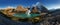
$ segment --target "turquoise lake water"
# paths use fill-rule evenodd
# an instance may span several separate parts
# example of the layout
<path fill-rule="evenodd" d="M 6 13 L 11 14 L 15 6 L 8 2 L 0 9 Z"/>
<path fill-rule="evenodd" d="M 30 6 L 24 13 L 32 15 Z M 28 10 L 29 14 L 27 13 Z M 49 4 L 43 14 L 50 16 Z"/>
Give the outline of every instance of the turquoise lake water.
<path fill-rule="evenodd" d="M 32 18 L 38 16 L 40 16 L 40 14 L 28 14 L 30 15 L 26 14 L 14 14 L 13 16 L 21 18 Z"/>

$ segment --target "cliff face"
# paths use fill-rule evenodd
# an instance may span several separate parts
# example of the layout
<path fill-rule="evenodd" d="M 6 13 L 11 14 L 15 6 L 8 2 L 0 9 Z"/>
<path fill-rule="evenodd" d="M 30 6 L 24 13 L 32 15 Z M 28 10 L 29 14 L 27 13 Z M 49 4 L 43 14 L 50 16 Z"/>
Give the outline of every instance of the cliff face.
<path fill-rule="evenodd" d="M 22 11 L 23 7 L 21 6 L 17 6 L 16 10 L 18 11 Z"/>
<path fill-rule="evenodd" d="M 32 6 L 36 8 L 33 9 L 32 7 L 33 12 L 40 11 L 38 12 L 47 13 L 49 12 L 47 8 L 39 2 L 38 2 L 34 5 Z"/>
<path fill-rule="evenodd" d="M 29 9 L 25 9 L 23 6 L 17 6 L 16 11 L 18 11 L 19 12 L 20 11 L 25 12 Z"/>
<path fill-rule="evenodd" d="M 41 12 L 48 13 L 48 9 L 42 5 L 41 6 Z"/>
<path fill-rule="evenodd" d="M 42 5 L 41 4 L 40 8 L 37 6 L 32 8 L 33 13 L 34 12 L 38 12 L 47 13 L 49 12 L 47 8 Z"/>
<path fill-rule="evenodd" d="M 10 8 L 6 8 L 3 12 L 4 14 L 8 15 L 12 15 L 15 14 L 11 11 L 14 9 Z"/>
<path fill-rule="evenodd" d="M 37 7 L 33 7 L 32 10 L 33 13 L 39 12 L 38 11 Z"/>
<path fill-rule="evenodd" d="M 11 16 L 16 13 L 25 13 L 28 9 L 29 8 L 25 8 L 21 6 L 17 6 L 17 8 L 15 9 L 11 8 L 7 8 L 2 12 L 7 15 L 11 15 Z"/>

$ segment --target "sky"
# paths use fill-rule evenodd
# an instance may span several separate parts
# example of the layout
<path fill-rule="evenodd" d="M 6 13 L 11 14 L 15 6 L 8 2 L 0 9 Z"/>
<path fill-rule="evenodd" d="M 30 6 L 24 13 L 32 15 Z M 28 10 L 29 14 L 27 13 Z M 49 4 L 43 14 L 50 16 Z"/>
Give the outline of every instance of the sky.
<path fill-rule="evenodd" d="M 25 7 L 27 6 L 31 6 L 32 4 L 36 4 L 37 2 L 41 2 L 41 4 L 43 4 L 46 8 L 51 9 L 56 8 L 54 9 L 59 8 L 60 8 L 60 0 L 0 0 L 0 8 L 12 7 L 13 8 L 19 6 L 17 5 L 21 5 Z"/>
<path fill-rule="evenodd" d="M 26 6 L 32 6 L 30 5 L 37 3 L 35 2 L 40 2 L 40 0 L 0 0 L 0 8 L 6 7 L 9 6 L 13 7 L 11 6 L 15 7 L 19 5 Z"/>
<path fill-rule="evenodd" d="M 55 9 L 60 8 L 60 0 L 41 0 L 42 4 L 43 4 L 49 9 Z"/>

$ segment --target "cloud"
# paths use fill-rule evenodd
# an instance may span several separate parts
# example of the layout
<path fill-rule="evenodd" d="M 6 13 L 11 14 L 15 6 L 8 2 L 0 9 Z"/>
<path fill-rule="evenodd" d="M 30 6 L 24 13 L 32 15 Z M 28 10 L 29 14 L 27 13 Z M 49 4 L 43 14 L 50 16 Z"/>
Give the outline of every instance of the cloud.
<path fill-rule="evenodd" d="M 37 2 L 36 5 L 41 5 L 41 3 L 39 2 Z"/>
<path fill-rule="evenodd" d="M 0 8 L 1 9 L 11 8 L 15 8 L 17 7 L 9 6 L 5 6 L 7 7 Z"/>
<path fill-rule="evenodd" d="M 35 7 L 37 5 L 34 4 L 31 6 Z"/>
<path fill-rule="evenodd" d="M 31 5 L 35 7 L 36 6 L 40 7 L 41 3 L 40 2 L 36 2 L 36 4 Z"/>
<path fill-rule="evenodd" d="M 4 9 L 5 8 L 0 8 L 0 9 Z"/>
<path fill-rule="evenodd" d="M 39 5 L 41 3 L 37 2 L 36 5 Z"/>
<path fill-rule="evenodd" d="M 5 7 L 8 8 L 14 8 L 16 7 L 10 6 Z"/>
<path fill-rule="evenodd" d="M 51 4 L 53 5 L 48 5 L 47 8 L 48 10 L 53 9 L 59 9 L 60 8 L 60 4 Z"/>

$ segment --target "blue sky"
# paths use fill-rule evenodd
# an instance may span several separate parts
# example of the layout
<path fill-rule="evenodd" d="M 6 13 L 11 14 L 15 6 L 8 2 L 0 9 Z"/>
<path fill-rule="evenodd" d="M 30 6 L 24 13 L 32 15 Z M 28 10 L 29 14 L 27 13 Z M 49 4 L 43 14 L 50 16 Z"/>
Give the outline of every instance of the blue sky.
<path fill-rule="evenodd" d="M 37 3 L 35 2 L 40 2 L 40 0 L 0 0 L 0 7 L 12 6 L 16 7 L 16 6 L 20 5 L 25 6 L 32 6 L 30 5 Z"/>
<path fill-rule="evenodd" d="M 43 4 L 49 9 L 55 9 L 60 8 L 60 0 L 41 0 L 42 4 Z"/>
<path fill-rule="evenodd" d="M 54 8 L 60 8 L 60 0 L 0 0 L 0 8 L 4 8 L 8 6 L 15 7 L 19 5 L 26 6 L 31 6 L 31 5 L 36 3 L 39 2 L 40 2 L 44 5 L 49 9 Z"/>

